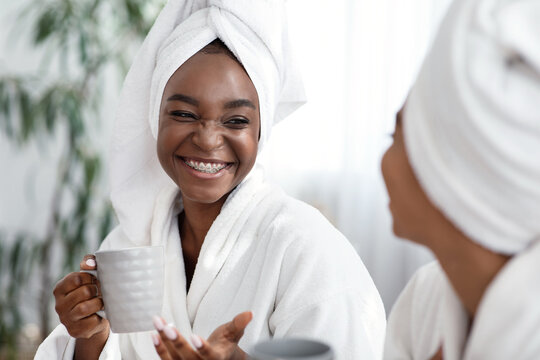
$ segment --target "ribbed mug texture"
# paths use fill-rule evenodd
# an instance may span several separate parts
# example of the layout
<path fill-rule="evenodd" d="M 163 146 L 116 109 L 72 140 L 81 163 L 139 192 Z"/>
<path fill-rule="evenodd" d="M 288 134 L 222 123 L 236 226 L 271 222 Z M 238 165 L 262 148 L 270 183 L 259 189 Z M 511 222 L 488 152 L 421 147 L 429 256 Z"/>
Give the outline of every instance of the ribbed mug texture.
<path fill-rule="evenodd" d="M 164 274 L 164 259 L 163 248 L 156 246 L 97 252 L 96 256 L 98 273 L 107 318 L 110 323 L 112 332 L 119 333 L 148 331 L 153 329 L 152 316 L 161 314 L 163 298 Z"/>

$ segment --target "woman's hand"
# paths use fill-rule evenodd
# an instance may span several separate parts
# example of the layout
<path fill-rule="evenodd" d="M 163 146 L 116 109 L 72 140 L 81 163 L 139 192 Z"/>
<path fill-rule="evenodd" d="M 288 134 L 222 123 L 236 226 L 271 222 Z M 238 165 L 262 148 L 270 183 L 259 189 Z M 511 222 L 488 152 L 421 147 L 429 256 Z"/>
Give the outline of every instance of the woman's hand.
<path fill-rule="evenodd" d="M 252 312 L 245 312 L 238 315 L 230 322 L 219 326 L 206 341 L 196 335 L 192 336 L 191 341 L 195 349 L 183 337 L 176 328 L 165 324 L 164 320 L 156 317 L 154 322 L 159 334 L 152 334 L 154 344 L 157 352 L 162 360 L 175 360 L 179 359 L 186 360 L 198 359 L 209 360 L 242 360 L 247 359 L 247 355 L 243 350 L 239 348 L 238 343 L 244 333 L 245 329 L 252 318 Z"/>
<path fill-rule="evenodd" d="M 103 302 L 100 296 L 100 292 L 99 283 L 93 275 L 82 272 L 74 272 L 69 274 L 57 283 L 53 292 L 56 304 L 55 309 L 61 321 L 71 336 L 77 339 L 74 359 L 89 359 L 93 358 L 97 359 L 108 338 L 109 332 L 109 321 L 97 315 L 96 312 L 103 309 Z M 80 263 L 80 270 L 94 270 L 96 266 L 94 255 L 86 255 Z"/>

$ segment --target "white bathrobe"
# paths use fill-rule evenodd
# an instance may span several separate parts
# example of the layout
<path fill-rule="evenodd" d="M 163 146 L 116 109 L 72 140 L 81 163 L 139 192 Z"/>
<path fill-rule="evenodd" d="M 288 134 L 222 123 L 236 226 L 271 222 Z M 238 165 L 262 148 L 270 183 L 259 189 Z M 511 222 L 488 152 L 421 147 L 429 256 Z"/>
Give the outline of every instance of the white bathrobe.
<path fill-rule="evenodd" d="M 317 210 L 284 194 L 282 190 L 265 182 L 261 169 L 255 169 L 249 176 L 229 197 L 207 235 L 201 251 L 190 288 L 187 294 L 184 266 L 177 217 L 182 208 L 177 188 L 170 186 L 161 191 L 153 213 L 151 232 L 147 245 L 164 245 L 166 249 L 165 301 L 162 314 L 167 321 L 173 323 L 187 339 L 193 333 L 206 338 L 220 325 L 229 321 L 239 312 L 251 310 L 254 316 L 239 344 L 248 354 L 255 342 L 273 337 L 300 336 L 321 339 L 332 345 L 336 353 L 336 359 L 381 359 L 385 329 L 385 315 L 382 302 L 371 278 L 353 247 Z M 100 359 L 158 359 L 149 332 L 125 334 L 111 334 Z M 40 347 L 36 359 L 72 359 L 75 339 L 69 336 L 64 326 L 60 324 Z M 100 249 L 124 248 L 134 246 L 117 227 L 105 240 Z"/>
<path fill-rule="evenodd" d="M 415 359 L 422 360 L 431 359 L 442 344 L 444 360 L 540 360 L 540 282 L 538 276 L 540 272 L 540 241 L 524 252 L 513 258 L 497 275 L 485 292 L 470 330 L 468 316 L 442 269 L 437 262 L 431 263 L 418 270 L 398 299 L 393 308 L 389 318 L 384 358 L 390 360 Z"/>

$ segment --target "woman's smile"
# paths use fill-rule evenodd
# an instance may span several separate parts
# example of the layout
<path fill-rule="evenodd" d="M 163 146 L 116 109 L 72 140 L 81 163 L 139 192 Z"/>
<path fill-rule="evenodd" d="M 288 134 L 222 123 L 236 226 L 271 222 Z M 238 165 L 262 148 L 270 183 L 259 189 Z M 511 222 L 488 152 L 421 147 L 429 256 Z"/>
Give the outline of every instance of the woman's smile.
<path fill-rule="evenodd" d="M 230 169 L 234 164 L 234 162 L 228 162 L 212 159 L 203 159 L 188 157 L 176 156 L 176 161 L 179 161 L 183 167 L 187 168 L 188 172 L 194 176 L 203 179 L 216 178 L 225 174 L 226 170 Z"/>

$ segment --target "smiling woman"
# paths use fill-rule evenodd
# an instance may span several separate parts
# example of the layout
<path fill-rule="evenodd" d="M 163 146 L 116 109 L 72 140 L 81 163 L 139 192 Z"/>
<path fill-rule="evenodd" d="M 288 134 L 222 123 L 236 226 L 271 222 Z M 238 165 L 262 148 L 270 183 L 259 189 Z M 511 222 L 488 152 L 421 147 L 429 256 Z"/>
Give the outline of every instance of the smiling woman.
<path fill-rule="evenodd" d="M 183 64 L 170 78 L 165 88 L 161 105 L 157 146 L 158 157 L 163 168 L 182 191 L 184 207 L 189 207 L 198 203 L 223 204 L 227 195 L 245 178 L 255 163 L 258 149 L 259 123 L 259 109 L 257 92 L 247 73 L 237 60 L 225 54 L 225 50 L 221 53 L 211 53 L 199 52 Z M 208 47 L 225 46 L 214 40 Z"/>
<path fill-rule="evenodd" d="M 100 250 L 152 245 L 164 246 L 166 255 L 164 301 L 162 312 L 153 319 L 157 332 L 150 334 L 144 332 L 117 334 L 110 332 L 108 322 L 95 313 L 104 306 L 89 275 L 76 272 L 67 275 L 55 288 L 56 309 L 62 322 L 41 346 L 36 358 L 115 359 L 119 358 L 162 359 L 245 359 L 258 341 L 276 337 L 299 337 L 318 338 L 332 345 L 339 359 L 380 359 L 382 352 L 385 318 L 382 302 L 370 276 L 354 249 L 339 231 L 313 207 L 292 198 L 266 180 L 262 167 L 256 164 L 258 154 L 267 141 L 273 124 L 292 112 L 304 102 L 303 87 L 290 53 L 283 3 L 279 1 L 213 2 L 211 7 L 201 0 L 193 3 L 170 0 L 147 38 L 126 79 L 120 107 L 116 125 L 111 165 L 112 199 L 120 224 L 104 241 Z M 83 261 L 80 269 L 91 270 L 96 263 Z"/>

